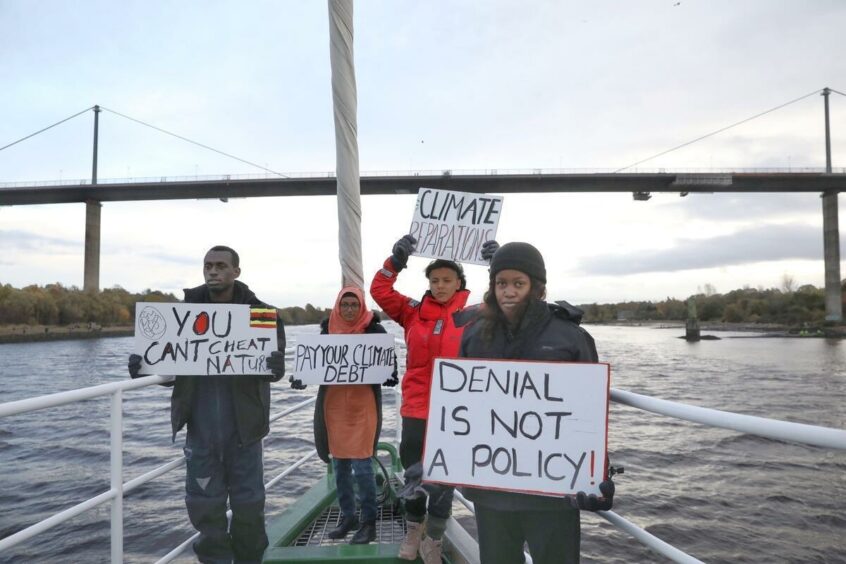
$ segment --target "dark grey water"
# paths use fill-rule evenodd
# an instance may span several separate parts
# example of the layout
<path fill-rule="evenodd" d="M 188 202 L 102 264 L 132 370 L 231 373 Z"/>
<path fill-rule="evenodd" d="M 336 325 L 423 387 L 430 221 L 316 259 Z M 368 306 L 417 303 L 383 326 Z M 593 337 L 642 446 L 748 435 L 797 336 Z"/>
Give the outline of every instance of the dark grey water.
<path fill-rule="evenodd" d="M 846 453 L 780 442 L 681 422 L 612 403 L 609 440 L 613 464 L 626 466 L 626 473 L 619 477 L 615 511 L 666 541 L 706 562 L 809 562 L 846 563 Z M 601 359 L 612 364 L 612 387 L 667 399 L 754 415 L 846 429 L 846 342 L 817 339 L 727 339 L 689 344 L 677 338 L 679 329 L 589 327 L 597 342 Z M 0 419 L 0 539 L 65 508 L 108 489 L 108 398 Z M 130 338 L 0 345 L 0 401 L 9 401 L 127 378 L 124 363 L 133 343 Z M 182 504 L 184 471 L 180 468 L 129 494 L 124 502 L 126 562 L 153 562 L 192 534 Z M 169 428 L 169 390 L 157 386 L 125 393 L 125 479 L 130 479 L 181 455 L 180 437 L 172 445 Z M 0 562 L 109 562 L 109 510 L 106 504 L 1 555 Z M 659 562 L 663 560 L 597 516 L 584 515 L 582 549 L 584 562 Z M 276 423 L 265 443 L 265 473 L 268 480 L 311 449 L 311 409 L 306 409 Z M 322 463 L 313 461 L 268 492 L 268 517 L 272 518 L 322 473 Z M 273 413 L 298 402 L 307 396 L 279 384 L 273 392 Z M 393 437 L 394 404 L 386 400 L 384 437 Z M 289 335 L 318 330 L 311 326 L 290 328 Z"/>

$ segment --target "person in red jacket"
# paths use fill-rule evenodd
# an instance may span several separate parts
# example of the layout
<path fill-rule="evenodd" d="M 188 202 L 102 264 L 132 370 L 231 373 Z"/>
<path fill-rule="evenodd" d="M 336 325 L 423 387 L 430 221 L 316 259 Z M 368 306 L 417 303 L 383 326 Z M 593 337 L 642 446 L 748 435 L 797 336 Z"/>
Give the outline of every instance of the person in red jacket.
<path fill-rule="evenodd" d="M 434 357 L 457 357 L 461 341 L 463 328 L 455 326 L 453 315 L 464 307 L 470 294 L 465 288 L 466 280 L 461 265 L 449 260 L 439 259 L 432 261 L 424 270 L 430 286 L 420 302 L 405 296 L 394 288 L 399 273 L 406 267 L 409 255 L 413 252 L 416 241 L 411 235 L 406 235 L 395 244 L 391 255 L 375 275 L 370 286 L 371 296 L 385 313 L 404 328 L 407 350 L 406 371 L 402 381 L 402 431 L 400 447 L 400 458 L 404 467 L 408 468 L 422 459 L 426 425 L 429 408 L 429 393 Z M 399 557 L 408 560 L 415 560 L 419 551 L 425 564 L 441 562 L 442 538 L 451 511 L 453 488 L 433 488 L 433 493 L 426 497 L 406 502 L 407 534 L 400 548 Z M 482 257 L 488 261 L 499 246 L 495 241 L 488 241 L 482 247 Z"/>

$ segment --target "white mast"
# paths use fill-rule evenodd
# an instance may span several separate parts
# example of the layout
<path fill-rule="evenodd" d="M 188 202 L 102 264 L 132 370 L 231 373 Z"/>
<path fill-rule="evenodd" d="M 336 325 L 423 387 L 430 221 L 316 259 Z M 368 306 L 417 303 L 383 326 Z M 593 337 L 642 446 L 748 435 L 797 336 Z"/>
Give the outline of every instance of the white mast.
<path fill-rule="evenodd" d="M 342 269 L 342 282 L 344 286 L 356 286 L 363 289 L 363 276 L 361 242 L 361 215 L 358 148 L 357 141 L 357 95 L 353 51 L 353 0 L 329 0 L 330 34 L 330 52 L 336 148 L 337 201 L 339 224 L 339 256 Z"/>

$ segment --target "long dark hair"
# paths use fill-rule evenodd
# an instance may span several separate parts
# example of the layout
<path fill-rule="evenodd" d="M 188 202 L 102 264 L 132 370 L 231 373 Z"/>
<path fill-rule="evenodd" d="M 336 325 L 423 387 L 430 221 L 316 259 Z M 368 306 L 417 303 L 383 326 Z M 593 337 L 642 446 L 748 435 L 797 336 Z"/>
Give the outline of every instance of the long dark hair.
<path fill-rule="evenodd" d="M 498 326 L 506 324 L 506 319 L 496 299 L 495 290 L 495 276 L 491 276 L 488 288 L 484 295 L 483 301 L 485 305 L 481 314 L 484 325 L 483 336 L 490 343 Z M 546 284 L 538 279 L 529 275 L 530 283 L 530 293 L 527 300 L 543 301 L 546 296 Z"/>

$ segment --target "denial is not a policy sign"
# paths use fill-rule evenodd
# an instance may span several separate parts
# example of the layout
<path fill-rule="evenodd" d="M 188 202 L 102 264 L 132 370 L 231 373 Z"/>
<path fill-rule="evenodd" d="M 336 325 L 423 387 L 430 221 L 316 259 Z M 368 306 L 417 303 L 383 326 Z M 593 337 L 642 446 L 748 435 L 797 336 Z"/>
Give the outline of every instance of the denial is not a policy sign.
<path fill-rule="evenodd" d="M 434 365 L 423 462 L 424 481 L 556 496 L 562 496 L 582 491 L 601 495 L 598 485 L 605 478 L 610 367 L 604 363 L 572 363 L 474 359 L 436 359 Z"/>

